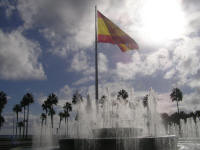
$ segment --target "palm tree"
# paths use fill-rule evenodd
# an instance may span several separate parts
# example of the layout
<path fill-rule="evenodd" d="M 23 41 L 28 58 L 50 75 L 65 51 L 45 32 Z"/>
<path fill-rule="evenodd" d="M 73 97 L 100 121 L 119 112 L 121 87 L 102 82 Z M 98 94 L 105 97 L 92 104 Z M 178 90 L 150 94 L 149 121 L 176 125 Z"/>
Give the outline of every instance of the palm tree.
<path fill-rule="evenodd" d="M 5 92 L 1 91 L 0 92 L 0 116 L 2 112 L 3 110 L 3 109 L 7 103 L 7 96 Z"/>
<path fill-rule="evenodd" d="M 53 116 L 55 115 L 55 111 L 53 107 L 55 105 L 57 105 L 58 101 L 58 100 L 57 96 L 53 93 L 49 95 L 47 99 L 47 102 L 45 103 L 47 103 L 49 115 L 51 116 L 51 120 L 52 130 L 53 128 Z"/>
<path fill-rule="evenodd" d="M 60 130 L 61 123 L 64 117 L 64 113 L 62 112 L 60 112 L 59 115 L 60 118 L 59 123 L 59 128 Z"/>
<path fill-rule="evenodd" d="M 68 135 L 68 118 L 70 115 L 68 112 L 64 111 L 64 115 L 65 123 L 65 137 L 66 135 L 66 119 L 67 121 L 67 137 Z"/>
<path fill-rule="evenodd" d="M 178 102 L 181 101 L 182 101 L 183 96 L 182 91 L 178 88 L 173 88 L 171 93 L 170 96 L 172 100 L 172 102 L 175 101 L 177 102 L 177 108 L 178 116 L 180 114 L 179 111 L 179 106 Z M 181 131 L 181 127 L 180 120 L 179 118 L 179 131 L 180 137 L 182 135 Z"/>
<path fill-rule="evenodd" d="M 198 109 L 195 113 L 195 114 L 200 121 L 200 111 Z"/>
<path fill-rule="evenodd" d="M 185 124 L 187 123 L 188 114 L 187 114 L 183 111 L 182 110 L 179 114 L 180 119 L 183 119 Z"/>
<path fill-rule="evenodd" d="M 24 122 L 23 121 L 19 121 L 21 122 L 17 122 L 19 123 L 17 124 L 20 130 L 19 134 L 20 132 L 20 137 L 22 135 L 21 132 L 21 128 L 24 128 Z"/>
<path fill-rule="evenodd" d="M 104 94 L 99 100 L 99 105 L 100 103 L 102 108 L 107 98 Z"/>
<path fill-rule="evenodd" d="M 0 130 L 3 125 L 5 121 L 4 117 L 0 115 Z"/>
<path fill-rule="evenodd" d="M 197 123 L 197 117 L 195 113 L 194 112 L 190 112 L 192 113 L 189 113 L 189 116 L 191 119 L 192 117 L 195 124 Z"/>
<path fill-rule="evenodd" d="M 170 118 L 170 122 L 174 124 L 175 126 L 175 124 L 179 125 L 180 123 L 180 117 L 178 113 L 176 112 L 172 114 L 171 114 L 169 118 Z"/>
<path fill-rule="evenodd" d="M 150 135 L 150 111 L 148 103 L 148 99 L 149 95 L 147 93 L 143 98 L 143 106 L 147 108 L 147 123 L 148 135 Z"/>
<path fill-rule="evenodd" d="M 143 105 L 144 107 L 148 107 L 148 94 L 146 94 L 143 98 Z"/>
<path fill-rule="evenodd" d="M 41 123 L 41 134 L 42 136 L 42 131 L 44 120 L 46 120 L 46 116 L 47 117 L 45 113 L 43 113 L 40 115 Z"/>
<path fill-rule="evenodd" d="M 16 104 L 13 108 L 13 112 L 17 113 L 16 114 L 16 121 L 17 119 L 16 124 L 16 137 L 18 133 L 17 132 L 17 128 L 18 130 L 17 126 L 18 122 L 18 116 L 20 111 L 21 113 L 22 109 L 20 104 Z"/>
<path fill-rule="evenodd" d="M 192 112 L 188 115 L 191 117 L 192 117 L 195 124 L 196 132 L 196 137 L 198 137 L 198 132 L 197 119 L 197 114 Z"/>
<path fill-rule="evenodd" d="M 67 118 L 67 136 L 68 136 L 68 119 L 70 115 L 69 112 L 72 111 L 72 106 L 71 103 L 68 102 L 66 102 L 66 104 L 63 106 L 63 109 L 64 109 L 65 125 L 66 125 L 66 118 Z M 66 132 L 65 132 L 65 136 L 66 136 Z M 66 130 L 65 131 L 66 131 Z"/>
<path fill-rule="evenodd" d="M 46 118 L 46 114 L 44 113 L 43 112 L 40 116 L 41 122 L 41 126 L 43 126 L 43 124 Z"/>
<path fill-rule="evenodd" d="M 83 99 L 81 95 L 81 93 L 80 95 L 78 91 L 75 91 L 77 92 L 73 95 L 72 99 L 72 103 L 75 104 L 76 104 L 83 101 Z"/>
<path fill-rule="evenodd" d="M 72 104 L 77 105 L 77 103 L 79 107 L 81 105 L 79 105 L 83 100 L 83 99 L 81 95 L 81 93 L 80 95 L 78 91 L 76 91 L 73 95 L 72 100 Z M 76 108 L 77 110 L 75 120 L 78 120 L 79 114 L 78 115 L 79 111 L 78 109 L 80 108 Z"/>
<path fill-rule="evenodd" d="M 47 100 L 45 100 L 42 105 L 42 108 L 45 112 L 46 116 L 45 123 L 45 127 L 47 124 L 47 120 L 48 110 L 48 106 L 49 108 Z"/>
<path fill-rule="evenodd" d="M 123 98 L 121 99 L 126 100 L 128 97 L 128 92 L 125 90 L 123 89 L 119 91 L 117 97 L 117 99 Z"/>
<path fill-rule="evenodd" d="M 23 100 L 25 101 L 27 108 L 27 112 L 26 125 L 26 139 L 28 135 L 28 129 L 29 115 L 29 105 L 33 103 L 34 102 L 34 98 L 32 94 L 30 93 L 26 93 L 28 94 L 24 95 Z"/>
<path fill-rule="evenodd" d="M 73 104 L 76 106 L 76 110 L 75 121 L 77 121 L 77 134 L 79 137 L 79 110 L 80 104 L 83 100 L 82 95 L 81 97 L 81 93 L 80 95 L 78 91 L 75 91 L 77 92 L 73 94 L 72 100 L 72 104 Z M 97 110 L 98 112 L 98 108 L 97 106 Z M 76 105 L 78 105 L 78 109 L 77 106 Z"/>
<path fill-rule="evenodd" d="M 170 95 L 172 102 L 175 101 L 177 102 L 177 109 L 179 115 L 179 107 L 178 102 L 181 101 L 182 101 L 183 96 L 182 91 L 178 88 L 173 88 L 173 89 Z"/>
<path fill-rule="evenodd" d="M 51 120 L 52 130 L 53 128 L 53 117 L 56 113 L 54 109 L 53 108 L 49 108 L 49 112 L 48 110 L 49 114 L 47 115 L 51 116 Z"/>
<path fill-rule="evenodd" d="M 20 104 L 23 109 L 24 114 L 23 123 L 24 123 L 23 126 L 20 127 L 23 127 L 23 139 L 25 135 L 25 123 L 26 119 L 25 121 L 26 112 L 26 108 L 27 102 L 26 103 L 25 99 L 22 99 L 20 103 Z"/>
<path fill-rule="evenodd" d="M 42 113 L 40 117 L 41 119 L 41 127 L 43 127 L 43 124 L 46 118 L 47 117 L 45 113 Z"/>
<path fill-rule="evenodd" d="M 2 113 L 3 109 L 7 103 L 7 96 L 5 92 L 1 91 L 0 92 L 0 130 L 1 128 L 2 127 L 4 122 L 5 122 L 4 117 L 3 118 Z"/>

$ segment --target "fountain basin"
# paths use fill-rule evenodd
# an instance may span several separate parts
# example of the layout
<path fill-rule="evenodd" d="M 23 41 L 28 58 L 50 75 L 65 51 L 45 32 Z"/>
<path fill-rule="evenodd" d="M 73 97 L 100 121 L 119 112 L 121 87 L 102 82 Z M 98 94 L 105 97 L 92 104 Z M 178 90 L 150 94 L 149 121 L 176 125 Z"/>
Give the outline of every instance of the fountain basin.
<path fill-rule="evenodd" d="M 132 137 L 112 138 L 78 138 L 62 139 L 59 141 L 60 149 L 61 150 L 177 150 L 177 144 L 178 140 L 176 136 L 172 135 L 170 136 L 148 137 Z"/>
<path fill-rule="evenodd" d="M 92 130 L 94 138 L 95 137 L 100 138 L 104 137 L 103 138 L 107 137 L 105 138 L 121 137 L 137 137 L 142 135 L 142 131 L 144 131 L 140 128 L 102 128 L 98 129 L 94 129 Z"/>

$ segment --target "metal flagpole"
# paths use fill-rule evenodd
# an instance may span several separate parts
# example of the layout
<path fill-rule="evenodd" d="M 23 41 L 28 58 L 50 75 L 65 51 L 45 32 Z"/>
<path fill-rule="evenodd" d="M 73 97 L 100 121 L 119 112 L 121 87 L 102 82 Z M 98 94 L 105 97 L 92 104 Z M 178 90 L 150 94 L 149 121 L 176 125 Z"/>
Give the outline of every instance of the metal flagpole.
<path fill-rule="evenodd" d="M 95 93 L 96 103 L 97 113 L 98 111 L 98 60 L 97 45 L 97 7 L 95 4 Z"/>

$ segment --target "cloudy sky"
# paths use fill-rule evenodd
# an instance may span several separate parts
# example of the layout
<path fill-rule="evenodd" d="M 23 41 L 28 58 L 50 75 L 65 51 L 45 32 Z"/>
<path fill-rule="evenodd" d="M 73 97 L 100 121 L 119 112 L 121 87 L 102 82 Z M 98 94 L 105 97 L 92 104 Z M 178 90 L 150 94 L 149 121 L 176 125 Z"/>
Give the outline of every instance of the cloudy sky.
<path fill-rule="evenodd" d="M 94 92 L 94 5 L 97 4 L 99 10 L 132 37 L 133 37 L 140 47 L 139 51 L 130 51 L 123 54 L 116 45 L 98 43 L 99 67 L 100 96 L 105 92 L 106 87 L 116 91 L 122 88 L 129 90 L 134 88 L 134 94 L 140 96 L 146 94 L 151 87 L 155 90 L 159 98 L 159 103 L 158 110 L 161 112 L 172 112 L 176 111 L 175 104 L 171 103 L 169 96 L 171 89 L 176 86 L 180 88 L 184 94 L 183 102 L 181 104 L 181 109 L 188 111 L 199 109 L 200 99 L 200 27 L 200 0 L 100 0 L 100 1 L 88 0 L 0 0 L 0 89 L 7 93 L 9 99 L 3 114 L 11 112 L 13 105 L 19 103 L 23 95 L 27 92 L 32 92 L 35 98 L 35 103 L 31 109 L 32 114 L 38 115 L 42 110 L 40 105 L 51 92 L 55 92 L 60 100 L 59 105 L 61 105 L 67 100 L 71 100 L 72 93 L 78 90 L 85 96 L 88 93 L 93 96 Z"/>

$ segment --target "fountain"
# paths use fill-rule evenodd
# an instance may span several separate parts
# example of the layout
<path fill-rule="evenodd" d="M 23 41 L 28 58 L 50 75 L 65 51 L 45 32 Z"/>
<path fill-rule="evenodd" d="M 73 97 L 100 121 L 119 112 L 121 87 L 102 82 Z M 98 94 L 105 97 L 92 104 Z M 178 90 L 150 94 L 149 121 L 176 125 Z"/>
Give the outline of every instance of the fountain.
<path fill-rule="evenodd" d="M 71 131 L 77 131 L 69 134 L 67 138 L 59 139 L 60 150 L 102 150 L 108 149 L 111 150 L 177 150 L 177 137 L 174 135 L 167 135 L 161 122 L 160 115 L 156 112 L 157 98 L 155 93 L 151 88 L 147 96 L 148 96 L 147 107 L 144 107 L 141 98 L 133 97 L 133 92 L 131 92 L 131 96 L 129 99 L 117 98 L 116 100 L 116 94 L 110 94 L 107 89 L 107 96 L 103 96 L 100 100 L 98 106 L 90 100 L 90 97 L 87 98 L 87 102 L 81 101 L 77 104 L 77 111 L 76 116 L 78 120 L 71 124 Z"/>

